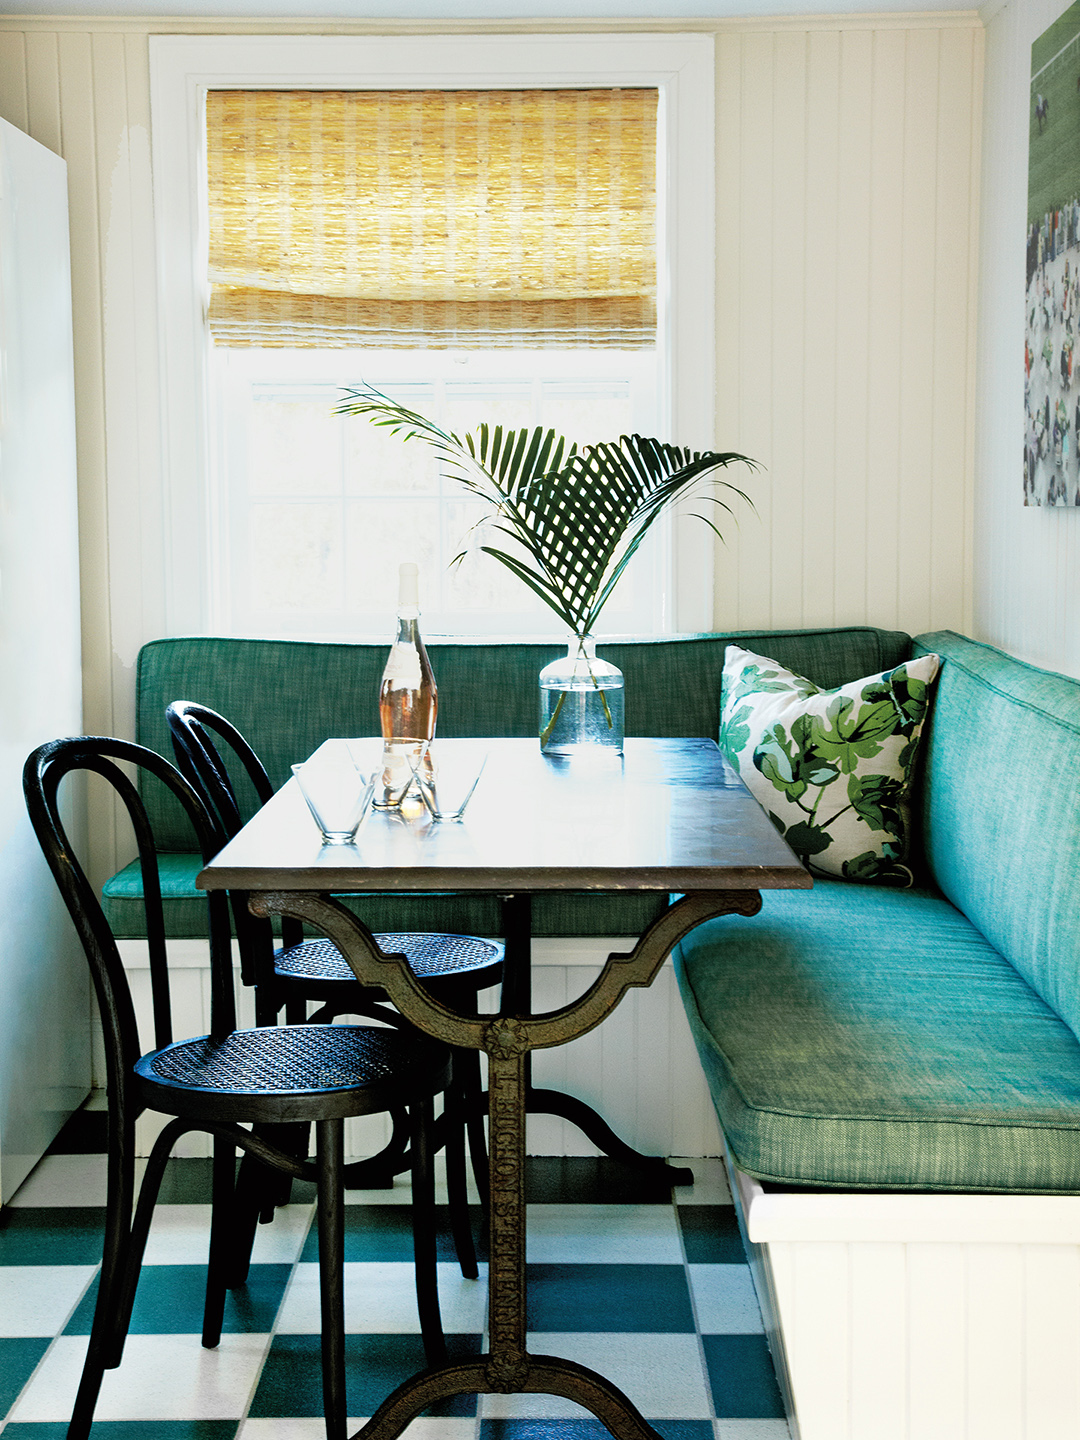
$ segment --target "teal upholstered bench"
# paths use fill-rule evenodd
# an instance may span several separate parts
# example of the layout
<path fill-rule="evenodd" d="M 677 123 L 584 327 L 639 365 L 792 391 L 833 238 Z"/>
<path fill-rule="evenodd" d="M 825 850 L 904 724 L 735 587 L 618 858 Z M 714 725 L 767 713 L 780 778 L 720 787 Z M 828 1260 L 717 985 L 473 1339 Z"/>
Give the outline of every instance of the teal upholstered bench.
<path fill-rule="evenodd" d="M 679 945 L 674 957 L 682 995 L 729 1151 L 737 1192 L 802 1440 L 878 1435 L 887 1396 L 898 1435 L 1080 1434 L 1080 1401 L 1072 1362 L 1029 1369 L 1040 1347 L 1080 1343 L 1080 1295 L 1080 685 L 948 632 L 916 638 L 914 652 L 938 651 L 943 661 L 922 760 L 921 821 L 925 884 L 908 892 L 822 880 L 811 892 L 767 893 L 759 916 L 708 921 Z"/>
<path fill-rule="evenodd" d="M 252 743 L 276 786 L 288 778 L 290 764 L 307 756 L 327 737 L 378 734 L 376 699 L 388 645 L 184 637 L 156 641 L 142 647 L 137 668 L 136 739 L 171 757 L 164 708 L 175 699 L 195 700 L 226 715 Z M 626 675 L 626 731 L 631 735 L 716 737 L 719 726 L 720 678 L 728 640 L 769 652 L 826 687 L 899 663 L 909 652 L 910 637 L 902 632 L 852 627 L 733 635 L 696 635 L 625 641 L 600 646 L 600 653 L 618 665 Z M 537 730 L 537 679 L 540 669 L 564 650 L 556 643 L 478 641 L 435 642 L 428 646 L 439 689 L 439 733 L 446 736 L 531 735 Z M 501 923 L 498 900 L 489 896 L 371 895 L 350 901 L 374 931 L 439 929 L 497 936 Z M 532 923 L 537 936 L 599 936 L 641 933 L 664 902 L 652 896 L 590 895 L 537 896 Z M 192 938 L 205 934 L 205 901 L 193 885 L 199 858 L 182 850 L 184 831 L 165 803 L 146 797 L 160 848 L 171 854 L 166 868 L 168 934 Z M 135 861 L 106 881 L 104 905 L 117 934 L 139 938 L 141 877 Z"/>

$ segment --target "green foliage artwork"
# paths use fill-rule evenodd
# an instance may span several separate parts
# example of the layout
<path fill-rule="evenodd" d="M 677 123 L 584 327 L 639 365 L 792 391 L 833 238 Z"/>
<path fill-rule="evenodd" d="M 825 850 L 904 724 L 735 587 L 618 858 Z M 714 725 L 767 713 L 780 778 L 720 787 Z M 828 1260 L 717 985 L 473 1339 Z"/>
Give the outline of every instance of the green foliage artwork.
<path fill-rule="evenodd" d="M 1029 121 L 1029 162 L 1026 278 L 1024 504 L 1031 506 L 1080 506 L 1080 394 L 1074 394 L 1074 346 L 1080 311 L 1080 28 L 1080 3 L 1075 3 L 1044 32 L 1032 45 Z"/>

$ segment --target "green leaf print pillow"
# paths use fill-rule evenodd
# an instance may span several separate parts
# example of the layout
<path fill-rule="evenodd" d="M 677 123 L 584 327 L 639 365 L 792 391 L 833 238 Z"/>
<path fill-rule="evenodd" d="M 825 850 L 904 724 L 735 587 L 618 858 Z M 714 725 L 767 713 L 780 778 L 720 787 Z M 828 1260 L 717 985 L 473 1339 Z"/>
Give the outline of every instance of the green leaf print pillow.
<path fill-rule="evenodd" d="M 720 747 L 802 862 L 815 874 L 908 887 L 914 878 L 907 864 L 910 787 L 918 743 L 928 711 L 932 684 L 940 664 L 938 655 L 923 656 L 888 671 L 825 691 L 769 659 L 729 644 L 723 673 Z"/>

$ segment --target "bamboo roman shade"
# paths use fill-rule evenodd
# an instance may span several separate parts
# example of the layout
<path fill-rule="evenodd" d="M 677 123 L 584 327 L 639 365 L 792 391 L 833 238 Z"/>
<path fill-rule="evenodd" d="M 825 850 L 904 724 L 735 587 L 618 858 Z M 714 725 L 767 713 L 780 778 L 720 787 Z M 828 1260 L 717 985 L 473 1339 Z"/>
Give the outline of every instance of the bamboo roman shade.
<path fill-rule="evenodd" d="M 336 92 L 324 91 L 210 91 L 207 96 L 210 326 L 216 343 L 229 346 L 553 347 L 574 346 L 641 348 L 656 343 L 656 89 Z"/>

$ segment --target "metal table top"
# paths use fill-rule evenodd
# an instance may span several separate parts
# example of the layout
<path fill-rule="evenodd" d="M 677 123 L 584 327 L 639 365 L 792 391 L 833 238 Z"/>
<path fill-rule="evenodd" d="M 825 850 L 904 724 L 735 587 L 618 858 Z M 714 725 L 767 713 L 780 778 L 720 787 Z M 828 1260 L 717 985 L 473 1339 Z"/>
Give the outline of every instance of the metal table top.
<path fill-rule="evenodd" d="M 439 891 L 650 890 L 687 892 L 724 889 L 809 888 L 812 881 L 711 740 L 628 738 L 624 756 L 565 760 L 544 757 L 535 738 L 485 740 L 489 760 L 462 822 L 433 823 L 417 803 L 403 812 L 370 812 L 350 846 L 324 846 L 294 780 L 288 782 L 198 876 L 198 885 L 207 889 L 434 892 Z"/>

